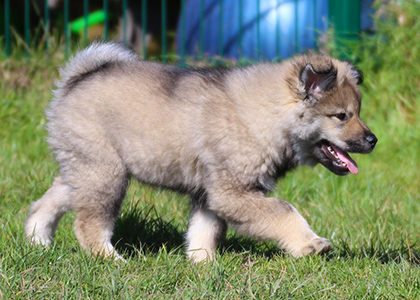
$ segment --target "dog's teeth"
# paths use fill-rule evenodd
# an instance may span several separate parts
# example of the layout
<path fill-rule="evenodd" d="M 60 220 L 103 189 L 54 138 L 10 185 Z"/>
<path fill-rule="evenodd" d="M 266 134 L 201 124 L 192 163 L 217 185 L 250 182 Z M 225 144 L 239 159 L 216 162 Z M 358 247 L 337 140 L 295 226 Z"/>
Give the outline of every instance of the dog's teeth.
<path fill-rule="evenodd" d="M 331 146 L 327 146 L 328 151 L 336 158 L 340 161 L 338 162 L 341 162 L 341 160 L 339 160 L 338 156 Z"/>

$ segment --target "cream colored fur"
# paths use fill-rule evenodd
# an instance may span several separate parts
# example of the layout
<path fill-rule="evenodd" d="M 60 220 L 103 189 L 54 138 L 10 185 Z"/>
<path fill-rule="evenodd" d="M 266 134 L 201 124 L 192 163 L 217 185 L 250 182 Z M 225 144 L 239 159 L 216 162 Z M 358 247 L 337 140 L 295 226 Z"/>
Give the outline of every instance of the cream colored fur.
<path fill-rule="evenodd" d="M 193 207 L 187 236 L 187 253 L 195 262 L 215 258 L 217 246 L 224 237 L 227 224 L 244 234 L 264 240 L 273 240 L 293 255 L 300 256 L 328 251 L 332 243 L 313 232 L 306 221 L 291 204 L 276 198 L 266 198 L 266 193 L 273 189 L 277 179 L 290 169 L 301 164 L 315 165 L 318 161 L 314 158 L 313 149 L 321 139 L 333 140 L 338 146 L 345 148 L 349 136 L 363 135 L 367 127 L 357 118 L 361 95 L 356 83 L 357 75 L 350 64 L 327 57 L 306 55 L 278 64 L 265 63 L 243 68 L 221 69 L 184 69 L 138 60 L 134 54 L 120 44 L 93 44 L 77 54 L 61 72 L 62 79 L 54 93 L 55 97 L 47 111 L 49 141 L 61 170 L 60 175 L 42 198 L 33 204 L 26 226 L 26 234 L 36 243 L 51 244 L 58 221 L 64 213 L 70 210 L 76 210 L 75 233 L 82 247 L 107 255 L 117 255 L 110 241 L 129 178 L 133 176 L 142 182 L 166 187 L 188 193 L 192 196 Z M 309 90 L 301 80 L 302 69 L 309 64 L 321 70 L 332 68 L 337 71 L 336 86 L 324 94 L 319 89 L 312 94 L 321 104 L 312 103 L 303 96 Z M 346 133 L 325 113 L 332 107 L 350 107 L 357 120 Z"/>

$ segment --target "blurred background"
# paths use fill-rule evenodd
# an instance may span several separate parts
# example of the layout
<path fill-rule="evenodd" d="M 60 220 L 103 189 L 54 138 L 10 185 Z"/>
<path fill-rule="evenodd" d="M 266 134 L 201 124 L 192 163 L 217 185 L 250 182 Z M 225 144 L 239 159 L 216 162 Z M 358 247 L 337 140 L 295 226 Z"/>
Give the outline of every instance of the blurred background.
<path fill-rule="evenodd" d="M 383 0 L 367 1 L 351 0 L 93 0 L 0 0 L 0 246 L 0 299 L 220 299 L 286 299 L 420 299 L 420 133 L 420 0 Z M 26 242 L 23 227 L 31 201 L 43 196 L 59 170 L 47 145 L 46 117 L 44 111 L 52 97 L 51 92 L 64 60 L 93 40 L 118 40 L 135 49 L 141 58 L 183 66 L 247 65 L 262 60 L 276 61 L 286 59 L 297 52 L 318 51 L 337 57 L 351 60 L 366 76 L 360 87 L 363 95 L 361 116 L 380 140 L 371 155 L 354 154 L 361 170 L 357 176 L 338 177 L 319 165 L 316 169 L 298 168 L 279 182 L 273 196 L 290 200 L 316 231 L 333 241 L 334 249 L 330 256 L 297 260 L 277 252 L 271 243 L 258 243 L 230 232 L 217 263 L 196 268 L 183 258 L 183 236 L 187 227 L 188 201 L 185 196 L 131 182 L 113 241 L 126 254 L 127 264 L 111 264 L 81 251 L 71 228 L 75 214 L 68 214 L 63 218 L 54 247 L 34 249 Z M 165 122 L 168 116 L 164 115 L 158 122 Z"/>
<path fill-rule="evenodd" d="M 357 41 L 362 33 L 372 34 L 375 30 L 373 17 L 381 6 L 387 5 L 386 0 L 375 6 L 372 0 L 207 0 L 0 0 L 0 36 L 3 54 L 7 56 L 16 48 L 24 49 L 29 56 L 32 47 L 44 47 L 46 51 L 55 44 L 64 45 L 66 57 L 77 47 L 82 47 L 94 40 L 120 40 L 132 47 L 144 58 L 185 63 L 189 59 L 197 60 L 210 59 L 226 59 L 236 61 L 279 60 L 310 50 L 322 50 L 332 41 L 343 46 L 345 41 Z M 346 56 L 344 49 L 340 55 Z"/>

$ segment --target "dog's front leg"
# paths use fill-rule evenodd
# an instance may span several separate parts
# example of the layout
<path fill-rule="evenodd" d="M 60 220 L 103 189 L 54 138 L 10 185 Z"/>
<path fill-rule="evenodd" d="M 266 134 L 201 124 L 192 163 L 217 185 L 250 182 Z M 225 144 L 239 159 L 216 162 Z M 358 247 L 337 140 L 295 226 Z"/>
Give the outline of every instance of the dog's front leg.
<path fill-rule="evenodd" d="M 210 192 L 208 200 L 209 208 L 235 228 L 241 233 L 264 240 L 273 240 L 278 242 L 279 246 L 297 257 L 310 254 L 321 253 L 329 251 L 331 247 L 331 243 L 326 239 L 320 237 L 313 232 L 306 221 L 292 205 L 278 198 L 266 198 L 261 192 L 246 192 L 231 188 L 227 189 L 218 188 Z"/>

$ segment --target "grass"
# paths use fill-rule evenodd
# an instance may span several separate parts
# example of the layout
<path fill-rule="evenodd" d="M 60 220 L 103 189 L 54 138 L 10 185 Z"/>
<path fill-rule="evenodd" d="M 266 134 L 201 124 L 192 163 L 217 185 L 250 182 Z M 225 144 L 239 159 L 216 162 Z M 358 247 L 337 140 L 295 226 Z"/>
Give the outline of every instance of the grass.
<path fill-rule="evenodd" d="M 378 26 L 378 34 L 373 37 L 365 37 L 363 43 L 352 52 L 366 78 L 362 87 L 364 94 L 362 117 L 379 138 L 378 146 L 371 155 L 353 155 L 361 167 L 358 176 L 336 177 L 320 165 L 313 169 L 302 167 L 292 172 L 279 182 L 272 196 L 280 197 L 292 203 L 304 216 L 316 232 L 332 241 L 334 248 L 331 254 L 297 259 L 277 250 L 273 243 L 253 240 L 230 231 L 215 262 L 202 265 L 192 265 L 183 255 L 183 238 L 188 222 L 188 197 L 172 192 L 131 183 L 115 232 L 113 242 L 126 259 L 125 263 L 94 256 L 80 249 L 72 230 L 74 214 L 68 213 L 60 223 L 54 244 L 51 248 L 31 247 L 24 237 L 23 226 L 31 202 L 39 198 L 49 188 L 58 169 L 49 151 L 46 140 L 44 109 L 51 97 L 50 89 L 58 75 L 57 69 L 63 60 L 62 51 L 53 52 L 48 60 L 40 53 L 27 58 L 3 59 L 0 63 L 0 216 L 0 299 L 35 299 L 54 298 L 77 299 L 288 299 L 367 299 L 420 298 L 420 169 L 420 123 L 419 103 L 420 57 L 414 55 L 420 49 L 415 29 L 420 23 L 408 23 L 391 26 L 388 20 L 396 16 L 392 15 Z M 418 16 L 419 6 L 408 1 L 406 6 L 395 11 L 405 15 L 407 21 L 412 16 Z M 382 49 L 378 41 L 386 39 L 388 49 Z"/>

